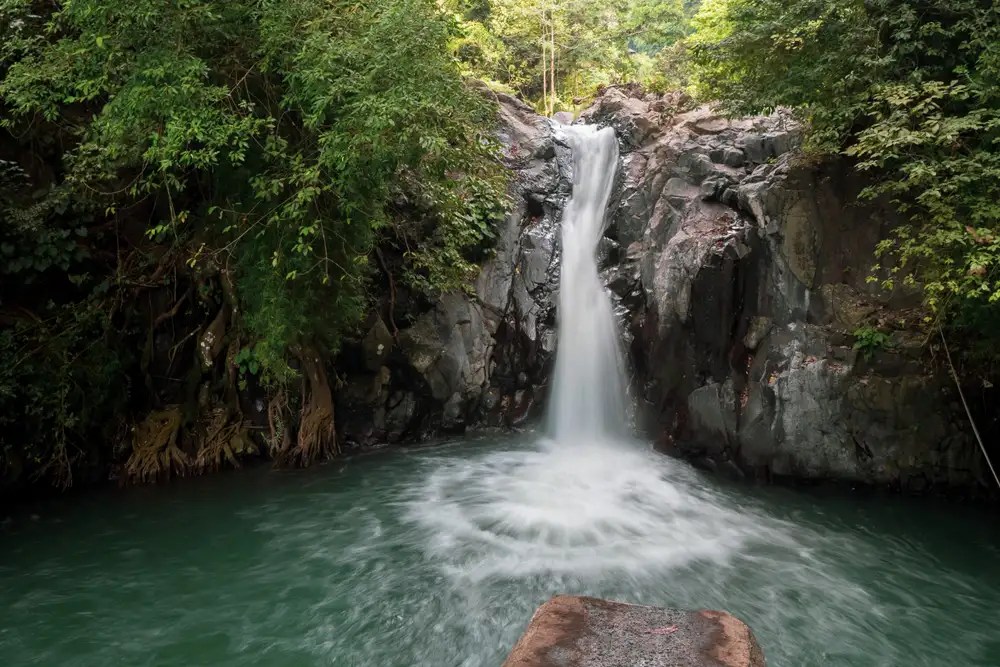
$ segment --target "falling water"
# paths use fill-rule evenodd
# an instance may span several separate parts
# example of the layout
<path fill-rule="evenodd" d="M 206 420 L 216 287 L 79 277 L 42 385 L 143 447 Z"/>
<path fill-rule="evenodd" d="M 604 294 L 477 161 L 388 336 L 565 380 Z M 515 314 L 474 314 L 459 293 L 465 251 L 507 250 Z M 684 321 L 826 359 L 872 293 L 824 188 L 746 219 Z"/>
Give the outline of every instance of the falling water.
<path fill-rule="evenodd" d="M 558 348 L 550 414 L 550 431 L 556 442 L 564 443 L 584 440 L 599 441 L 612 439 L 623 434 L 625 426 L 623 361 L 619 335 L 609 295 L 601 282 L 597 267 L 596 250 L 605 228 L 605 214 L 616 174 L 618 155 L 617 140 L 613 129 L 590 126 L 560 128 L 573 152 L 573 193 L 565 208 L 562 225 L 562 260 L 560 282 Z"/>

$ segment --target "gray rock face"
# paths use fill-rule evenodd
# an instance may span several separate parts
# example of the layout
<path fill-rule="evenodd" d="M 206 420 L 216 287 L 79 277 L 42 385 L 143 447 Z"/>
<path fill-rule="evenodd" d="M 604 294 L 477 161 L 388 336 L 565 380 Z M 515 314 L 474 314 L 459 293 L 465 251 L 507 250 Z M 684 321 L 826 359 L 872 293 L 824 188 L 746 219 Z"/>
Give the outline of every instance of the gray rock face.
<path fill-rule="evenodd" d="M 694 108 L 681 96 L 652 97 L 610 88 L 582 118 L 617 128 L 623 152 L 607 236 L 598 249 L 602 275 L 612 292 L 634 368 L 633 391 L 638 398 L 640 423 L 664 450 L 736 475 L 841 480 L 916 489 L 983 484 L 986 473 L 944 380 L 929 370 L 922 346 L 900 327 L 894 347 L 866 358 L 853 349 L 853 332 L 862 324 L 911 318 L 920 293 L 901 286 L 889 293 L 868 281 L 875 246 L 895 224 L 892 211 L 878 204 L 860 205 L 856 197 L 864 185 L 847 163 L 808 163 L 797 151 L 800 132 L 788 114 L 729 121 L 706 107 Z M 558 226 L 571 181 L 568 149 L 557 142 L 547 121 L 513 98 L 499 95 L 506 162 L 515 173 L 511 211 L 500 227 L 494 256 L 485 263 L 471 294 L 449 294 L 417 313 L 397 335 L 375 317 L 337 391 L 339 430 L 349 446 L 413 440 L 433 431 L 458 431 L 471 425 L 513 426 L 539 414 L 554 354 L 559 259 Z"/>
<path fill-rule="evenodd" d="M 505 160 L 514 173 L 511 211 L 500 226 L 494 255 L 485 263 L 471 293 L 446 294 L 393 336 L 385 322 L 375 316 L 357 352 L 362 364 L 342 363 L 352 369 L 337 393 L 340 431 L 348 446 L 367 446 L 416 439 L 435 431 L 459 431 L 472 424 L 504 426 L 518 425 L 531 415 L 543 396 L 555 346 L 555 294 L 558 284 L 558 226 L 563 202 L 570 191 L 568 149 L 555 141 L 550 123 L 513 97 L 498 95 L 501 124 L 500 138 L 505 148 Z"/>
<path fill-rule="evenodd" d="M 853 347 L 853 331 L 864 322 L 895 322 L 920 301 L 918 292 L 901 288 L 889 293 L 868 282 L 875 244 L 888 233 L 894 220 L 888 207 L 858 204 L 857 196 L 863 185 L 847 163 L 810 164 L 798 154 L 799 130 L 786 114 L 728 121 L 704 106 L 666 118 L 653 101 L 612 89 L 585 116 L 621 128 L 623 175 L 610 233 L 630 249 L 617 269 L 637 274 L 642 303 L 628 305 L 638 386 L 645 405 L 646 427 L 665 450 L 738 475 L 838 480 L 924 489 L 929 485 L 970 485 L 984 479 L 978 455 L 950 404 L 948 384 L 928 369 L 920 344 L 901 345 L 865 360 Z"/>

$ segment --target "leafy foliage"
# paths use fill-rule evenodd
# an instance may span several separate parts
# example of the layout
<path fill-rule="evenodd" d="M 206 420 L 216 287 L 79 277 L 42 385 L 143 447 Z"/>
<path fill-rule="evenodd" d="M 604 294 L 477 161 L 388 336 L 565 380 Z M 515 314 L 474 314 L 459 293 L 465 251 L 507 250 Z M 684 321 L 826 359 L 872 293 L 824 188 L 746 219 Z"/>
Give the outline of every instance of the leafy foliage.
<path fill-rule="evenodd" d="M 853 348 L 860 351 L 866 359 L 870 359 L 877 351 L 888 348 L 891 344 L 891 337 L 887 334 L 869 325 L 864 325 L 855 330 L 853 334 L 856 339 Z"/>
<path fill-rule="evenodd" d="M 101 310 L 128 318 L 121 303 L 153 285 L 142 273 L 160 275 L 178 256 L 193 276 L 222 274 L 234 277 L 236 324 L 254 355 L 239 362 L 265 382 L 281 385 L 296 376 L 289 351 L 300 345 L 334 352 L 371 305 L 372 254 L 378 245 L 401 249 L 403 280 L 428 293 L 461 288 L 487 249 L 506 187 L 492 135 L 492 103 L 467 87 L 449 48 L 456 25 L 430 0 L 393 0 L 363 4 L 348 0 L 178 0 L 78 0 L 57 4 L 39 0 L 0 0 L 0 167 L 1 277 L 58 291 L 50 304 L 37 294 L 2 288 L 0 312 L 15 325 L 2 333 L 0 403 L 5 415 L 35 414 L 35 424 L 4 443 L 39 440 L 38 469 L 69 440 L 79 444 L 94 434 L 94 417 L 85 414 L 88 399 L 115 394 L 93 387 L 127 364 L 108 337 L 123 325 L 111 315 L 95 320 Z M 99 349 L 112 357 L 95 376 L 77 363 L 61 399 L 21 391 L 18 386 L 45 387 L 54 359 L 83 359 L 79 346 L 91 335 L 88 353 Z M 78 430 L 75 437 L 46 438 L 37 425 L 60 420 Z M 66 330 L 47 338 L 56 321 Z M 68 417 L 50 419 L 59 407 Z"/>
<path fill-rule="evenodd" d="M 561 109 L 571 110 L 581 106 L 603 86 L 635 81 L 662 88 L 669 85 L 660 55 L 689 32 L 690 18 L 699 3 L 679 0 L 609 0 L 601 2 L 581 2 L 577 0 L 444 0 L 445 7 L 454 13 L 461 32 L 452 42 L 453 50 L 471 74 L 530 99 L 539 99 L 539 108 L 549 112 Z"/>
<path fill-rule="evenodd" d="M 996 330 L 1000 297 L 1000 97 L 1000 15 L 993 0 L 926 1 L 894 0 L 713 0 L 705 3 L 695 21 L 697 32 L 691 41 L 696 83 L 704 95 L 717 99 L 733 113 L 767 110 L 779 106 L 793 107 L 809 122 L 811 147 L 825 151 L 841 151 L 857 159 L 858 168 L 872 173 L 875 182 L 864 195 L 889 198 L 906 218 L 896 235 L 880 244 L 879 254 L 894 257 L 888 288 L 896 280 L 923 283 L 927 304 L 940 316 L 975 336 Z"/>

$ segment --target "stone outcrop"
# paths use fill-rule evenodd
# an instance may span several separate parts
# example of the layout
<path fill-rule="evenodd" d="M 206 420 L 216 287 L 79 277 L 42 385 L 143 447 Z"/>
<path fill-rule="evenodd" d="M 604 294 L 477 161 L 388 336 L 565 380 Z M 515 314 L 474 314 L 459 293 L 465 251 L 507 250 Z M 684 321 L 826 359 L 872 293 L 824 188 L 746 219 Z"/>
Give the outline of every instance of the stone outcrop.
<path fill-rule="evenodd" d="M 743 622 L 724 612 L 712 611 L 690 612 L 627 604 L 585 597 L 557 596 L 537 610 L 524 634 L 504 663 L 504 667 L 633 667 L 640 665 L 671 667 L 765 667 L 764 657 L 751 631 Z"/>
<path fill-rule="evenodd" d="M 898 285 L 890 291 L 869 280 L 876 245 L 896 223 L 890 207 L 857 200 L 865 184 L 846 161 L 810 159 L 799 150 L 801 131 L 787 113 L 731 121 L 707 107 L 693 107 L 683 95 L 651 96 L 612 87 L 584 114 L 583 121 L 614 126 L 620 139 L 622 158 L 606 236 L 598 247 L 602 276 L 613 294 L 634 369 L 632 387 L 640 426 L 666 451 L 739 476 L 848 481 L 921 491 L 929 487 L 985 486 L 984 470 L 944 376 L 930 369 L 925 344 L 912 325 L 920 319 L 918 291 Z M 348 447 L 413 440 L 433 432 L 457 432 L 471 426 L 515 426 L 538 414 L 553 363 L 559 262 L 558 225 L 571 182 L 569 150 L 558 142 L 550 123 L 513 98 L 499 94 L 502 142 L 514 179 L 511 211 L 500 227 L 495 250 L 469 294 L 451 294 L 415 310 L 400 329 L 373 314 L 362 342 L 341 354 L 337 404 L 340 432 Z M 874 325 L 893 334 L 885 349 L 855 350 L 857 328 Z"/>
<path fill-rule="evenodd" d="M 737 120 L 724 119 L 706 106 L 685 110 L 676 98 L 637 97 L 612 88 L 585 114 L 588 121 L 613 125 L 618 130 L 623 150 L 621 184 L 608 235 L 627 250 L 608 284 L 623 297 L 637 375 L 636 390 L 644 405 L 645 426 L 663 449 L 737 475 L 850 481 L 922 490 L 931 485 L 968 486 L 983 478 L 976 450 L 965 434 L 964 419 L 953 407 L 946 379 L 930 370 L 921 337 L 908 333 L 919 318 L 919 292 L 899 286 L 890 292 L 869 281 L 876 243 L 887 235 L 895 221 L 889 207 L 857 201 L 863 184 L 849 164 L 836 161 L 814 162 L 797 150 L 801 133 L 787 114 Z M 888 349 L 856 350 L 854 333 L 863 324 L 895 330 Z"/>
<path fill-rule="evenodd" d="M 337 392 L 340 429 L 348 447 L 362 447 L 417 439 L 431 432 L 458 432 L 470 425 L 515 426 L 534 414 L 546 387 L 556 341 L 554 293 L 558 285 L 557 229 L 563 202 L 569 191 L 569 152 L 554 138 L 551 124 L 518 100 L 502 94 L 498 96 L 501 123 L 500 138 L 505 148 L 505 159 L 514 174 L 511 211 L 500 227 L 493 256 L 485 263 L 471 293 L 447 294 L 418 314 L 395 335 L 381 316 L 371 316 L 362 343 L 345 350 L 337 367 L 348 369 Z"/>

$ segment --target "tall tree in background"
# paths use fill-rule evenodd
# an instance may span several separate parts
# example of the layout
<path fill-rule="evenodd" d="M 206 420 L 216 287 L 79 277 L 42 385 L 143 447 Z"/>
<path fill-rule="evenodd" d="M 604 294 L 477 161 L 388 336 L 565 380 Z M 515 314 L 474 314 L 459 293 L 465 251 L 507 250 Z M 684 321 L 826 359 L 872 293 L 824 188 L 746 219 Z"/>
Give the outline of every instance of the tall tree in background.
<path fill-rule="evenodd" d="M 874 183 L 865 194 L 890 198 L 907 221 L 878 249 L 887 266 L 875 266 L 887 288 L 899 280 L 922 284 L 932 323 L 947 323 L 990 364 L 995 366 L 995 334 L 1000 328 L 1000 6 L 991 0 L 707 0 L 695 22 L 698 31 L 691 40 L 697 86 L 704 96 L 717 100 L 733 113 L 742 114 L 792 106 L 808 124 L 810 143 L 815 150 L 844 153 L 857 159 L 858 168 L 871 173 Z"/>
<path fill-rule="evenodd" d="M 463 35 L 455 40 L 455 51 L 466 64 L 468 74 L 508 87 L 530 100 L 537 100 L 539 110 L 549 114 L 561 108 L 577 108 L 601 86 L 639 79 L 653 84 L 656 80 L 652 59 L 660 50 L 673 44 L 687 33 L 690 15 L 681 0 L 610 0 L 604 3 L 585 0 L 490 0 L 487 12 L 483 2 L 473 6 L 461 1 L 451 0 L 444 6 L 457 14 Z"/>

